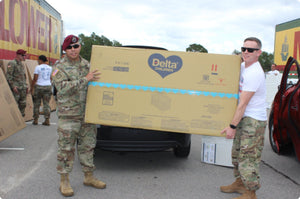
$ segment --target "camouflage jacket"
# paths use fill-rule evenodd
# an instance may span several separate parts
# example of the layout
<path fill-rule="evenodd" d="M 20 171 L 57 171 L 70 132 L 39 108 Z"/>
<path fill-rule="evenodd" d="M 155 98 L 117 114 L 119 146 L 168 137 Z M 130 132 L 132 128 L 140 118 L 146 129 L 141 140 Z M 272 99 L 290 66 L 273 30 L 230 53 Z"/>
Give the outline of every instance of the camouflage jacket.
<path fill-rule="evenodd" d="M 20 61 L 17 61 L 16 59 L 9 62 L 7 68 L 6 78 L 11 89 L 15 88 L 13 87 L 17 87 L 20 89 L 25 89 L 28 87 L 26 81 L 25 67 L 23 65 Z"/>
<path fill-rule="evenodd" d="M 52 84 L 56 87 L 57 91 L 57 102 L 58 116 L 80 116 L 84 117 L 86 100 L 88 84 L 88 80 L 84 77 L 88 74 L 90 67 L 88 61 L 80 57 L 80 61 L 76 62 L 71 62 L 66 56 L 53 68 L 52 75 Z"/>

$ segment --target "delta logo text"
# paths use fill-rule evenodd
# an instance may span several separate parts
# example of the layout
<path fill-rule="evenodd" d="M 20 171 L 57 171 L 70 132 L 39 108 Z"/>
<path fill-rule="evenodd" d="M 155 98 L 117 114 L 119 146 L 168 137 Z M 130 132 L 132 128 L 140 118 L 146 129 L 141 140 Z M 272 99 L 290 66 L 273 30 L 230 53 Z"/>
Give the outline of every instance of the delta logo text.
<path fill-rule="evenodd" d="M 148 60 L 148 64 L 152 70 L 153 70 L 159 74 L 162 78 L 164 78 L 169 75 L 173 73 L 177 72 L 181 69 L 183 64 L 182 60 L 179 56 L 173 55 L 166 58 L 163 55 L 156 53 L 150 56 Z"/>

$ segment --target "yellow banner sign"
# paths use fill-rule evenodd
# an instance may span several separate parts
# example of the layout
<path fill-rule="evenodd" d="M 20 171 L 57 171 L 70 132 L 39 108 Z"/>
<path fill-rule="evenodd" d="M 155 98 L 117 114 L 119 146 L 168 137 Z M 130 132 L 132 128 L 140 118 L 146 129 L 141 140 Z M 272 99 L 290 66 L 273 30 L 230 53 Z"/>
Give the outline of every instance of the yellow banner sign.
<path fill-rule="evenodd" d="M 274 62 L 279 66 L 285 66 L 286 63 L 289 57 L 291 56 L 298 60 L 299 63 L 300 61 L 300 26 L 288 29 L 277 31 L 276 30 L 275 41 L 274 58 Z"/>

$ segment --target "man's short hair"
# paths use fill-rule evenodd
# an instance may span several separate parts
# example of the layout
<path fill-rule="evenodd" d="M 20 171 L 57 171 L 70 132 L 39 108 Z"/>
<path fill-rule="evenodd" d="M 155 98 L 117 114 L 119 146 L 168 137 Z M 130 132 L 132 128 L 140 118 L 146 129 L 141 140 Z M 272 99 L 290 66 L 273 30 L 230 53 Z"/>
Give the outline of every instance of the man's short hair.
<path fill-rule="evenodd" d="M 244 42 L 249 41 L 253 41 L 257 43 L 259 49 L 261 49 L 262 45 L 261 41 L 257 38 L 255 37 L 249 37 L 245 39 Z"/>

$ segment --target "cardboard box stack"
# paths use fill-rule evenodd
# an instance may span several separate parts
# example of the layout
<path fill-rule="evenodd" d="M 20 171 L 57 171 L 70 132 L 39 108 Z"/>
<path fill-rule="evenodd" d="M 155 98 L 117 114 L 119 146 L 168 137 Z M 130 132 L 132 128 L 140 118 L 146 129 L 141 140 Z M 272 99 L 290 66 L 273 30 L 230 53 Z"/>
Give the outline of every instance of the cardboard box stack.
<path fill-rule="evenodd" d="M 97 82 L 89 82 L 85 121 L 91 123 L 115 126 L 138 128 L 215 136 L 221 136 L 220 131 L 230 123 L 237 105 L 238 97 L 240 66 L 240 57 L 235 55 L 225 55 L 201 53 L 176 52 L 168 51 L 115 47 L 93 46 L 91 60 L 91 70 L 97 69 L 102 72 L 101 79 Z"/>

